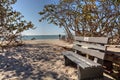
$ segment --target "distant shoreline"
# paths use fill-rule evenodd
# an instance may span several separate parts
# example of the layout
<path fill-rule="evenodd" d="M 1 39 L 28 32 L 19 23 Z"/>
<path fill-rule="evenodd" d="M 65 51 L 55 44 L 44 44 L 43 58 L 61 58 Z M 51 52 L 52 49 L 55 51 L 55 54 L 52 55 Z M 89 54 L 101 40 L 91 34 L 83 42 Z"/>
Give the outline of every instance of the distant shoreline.
<path fill-rule="evenodd" d="M 59 35 L 23 35 L 22 38 L 22 40 L 35 40 L 48 39 L 59 39 Z"/>

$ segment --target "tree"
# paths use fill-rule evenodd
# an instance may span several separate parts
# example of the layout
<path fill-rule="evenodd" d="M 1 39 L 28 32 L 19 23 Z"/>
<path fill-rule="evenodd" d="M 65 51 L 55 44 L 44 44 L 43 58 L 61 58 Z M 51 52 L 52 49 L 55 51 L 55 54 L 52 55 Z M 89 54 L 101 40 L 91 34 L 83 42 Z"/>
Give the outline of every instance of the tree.
<path fill-rule="evenodd" d="M 22 40 L 21 39 L 21 32 L 22 32 L 31 28 L 33 28 L 34 24 L 33 26 L 32 22 L 28 22 L 22 19 L 23 17 L 21 13 L 16 11 L 13 11 L 12 7 L 11 5 L 16 3 L 16 0 L 1 0 L 0 3 L 0 39 L 2 40 L 0 45 L 2 46 L 0 47 L 6 47 L 12 45 L 16 43 L 17 45 L 18 41 Z"/>
<path fill-rule="evenodd" d="M 42 22 L 40 21 L 47 19 L 48 22 L 51 23 L 52 23 L 58 26 L 63 27 L 64 27 L 65 30 L 67 34 L 68 38 L 70 38 L 71 41 L 73 39 L 72 34 L 69 28 L 68 29 L 68 25 L 67 16 L 65 14 L 67 13 L 62 13 L 65 11 L 62 11 L 62 7 L 64 9 L 61 5 L 61 3 L 59 6 L 57 5 L 50 4 L 52 5 L 47 5 L 45 6 L 43 11 L 38 13 L 41 15 L 43 15 L 43 17 L 38 21 Z"/>
<path fill-rule="evenodd" d="M 46 5 L 43 10 L 43 11 L 40 12 L 40 15 L 42 15 L 42 17 L 40 21 L 47 19 L 51 23 L 53 23 L 60 26 L 62 25 L 65 28 L 67 28 L 66 31 L 69 34 L 70 31 L 74 31 L 76 36 L 99 36 L 110 37 L 112 40 L 112 44 L 115 37 L 118 40 L 114 42 L 120 43 L 120 24 L 120 0 L 60 0 L 58 4 L 56 5 L 52 4 L 50 5 Z M 67 31 L 68 29 L 69 31 L 69 32 Z"/>
<path fill-rule="evenodd" d="M 117 38 L 118 36 L 118 32 L 120 23 L 118 19 L 120 18 L 120 4 L 118 2 L 114 2 L 111 0 L 88 0 L 84 1 L 84 2 L 82 10 L 83 9 L 82 13 L 83 11 L 83 15 L 84 15 L 86 16 L 80 19 L 86 19 L 85 22 L 87 25 L 88 31 L 87 29 L 88 33 L 88 34 L 85 35 L 88 36 L 86 35 L 93 36 L 103 36 L 110 37 L 111 39 L 117 35 Z M 118 41 L 114 41 L 118 43 L 120 42 Z M 118 40 L 120 39 L 116 39 Z M 113 44 L 113 41 L 112 42 Z"/>

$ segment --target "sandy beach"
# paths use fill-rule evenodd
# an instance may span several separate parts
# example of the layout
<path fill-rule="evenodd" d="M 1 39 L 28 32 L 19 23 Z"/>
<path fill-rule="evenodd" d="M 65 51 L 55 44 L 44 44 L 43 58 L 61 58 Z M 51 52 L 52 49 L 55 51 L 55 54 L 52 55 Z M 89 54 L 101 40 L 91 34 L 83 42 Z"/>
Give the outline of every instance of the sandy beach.
<path fill-rule="evenodd" d="M 72 48 L 73 44 L 71 44 L 67 42 L 57 39 L 42 39 L 40 40 L 27 40 L 23 41 L 23 43 L 28 44 L 35 44 L 48 43 L 46 44 L 54 45 L 62 47 Z"/>
<path fill-rule="evenodd" d="M 64 66 L 64 59 L 62 55 L 61 56 L 61 51 L 65 50 L 62 48 L 65 47 L 71 47 L 72 45 L 68 43 L 62 42 L 64 41 L 54 40 L 30 40 L 28 41 L 24 41 L 25 45 L 13 48 L 11 48 L 9 52 L 1 53 L 0 54 L 0 64 L 1 62 L 0 69 L 0 80 L 76 80 L 77 78 L 77 72 L 75 68 L 68 67 Z"/>
<path fill-rule="evenodd" d="M 63 41 L 61 41 L 57 39 L 53 40 L 32 40 L 24 41 L 24 45 L 23 46 L 19 46 L 17 47 L 11 48 L 9 52 L 1 53 L 0 54 L 0 80 L 77 80 L 77 69 L 72 67 L 66 66 L 64 64 L 64 59 L 62 54 L 60 52 L 65 50 L 64 47 L 69 48 L 70 48 L 74 45 L 73 44 L 67 43 Z M 107 79 L 107 78 L 104 80 L 113 80 L 111 79 Z"/>

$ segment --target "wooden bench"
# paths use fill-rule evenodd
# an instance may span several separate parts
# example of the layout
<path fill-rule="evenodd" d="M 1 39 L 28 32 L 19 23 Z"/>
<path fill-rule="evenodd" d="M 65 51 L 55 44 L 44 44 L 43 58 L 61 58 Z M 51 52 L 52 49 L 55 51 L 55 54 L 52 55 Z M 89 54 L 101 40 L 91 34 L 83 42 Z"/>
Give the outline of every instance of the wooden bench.
<path fill-rule="evenodd" d="M 72 64 L 73 63 L 77 64 L 78 74 L 78 80 L 89 80 L 93 79 L 91 80 L 98 78 L 102 78 L 103 76 L 103 68 L 102 66 L 104 58 L 106 53 L 106 48 L 108 47 L 104 46 L 104 45 L 108 43 L 108 38 L 106 37 L 75 37 L 74 45 L 73 46 L 74 52 L 72 51 L 66 51 L 61 53 L 64 55 L 65 61 L 65 65 L 67 66 Z"/>

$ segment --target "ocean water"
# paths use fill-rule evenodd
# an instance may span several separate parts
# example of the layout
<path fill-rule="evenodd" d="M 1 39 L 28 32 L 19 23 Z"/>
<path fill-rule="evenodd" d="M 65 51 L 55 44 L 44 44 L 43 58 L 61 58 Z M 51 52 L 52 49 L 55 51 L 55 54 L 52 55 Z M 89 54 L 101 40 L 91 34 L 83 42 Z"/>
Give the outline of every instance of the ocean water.
<path fill-rule="evenodd" d="M 32 40 L 45 39 L 59 39 L 59 35 L 28 35 L 26 36 L 22 36 L 22 39 L 25 40 Z"/>

